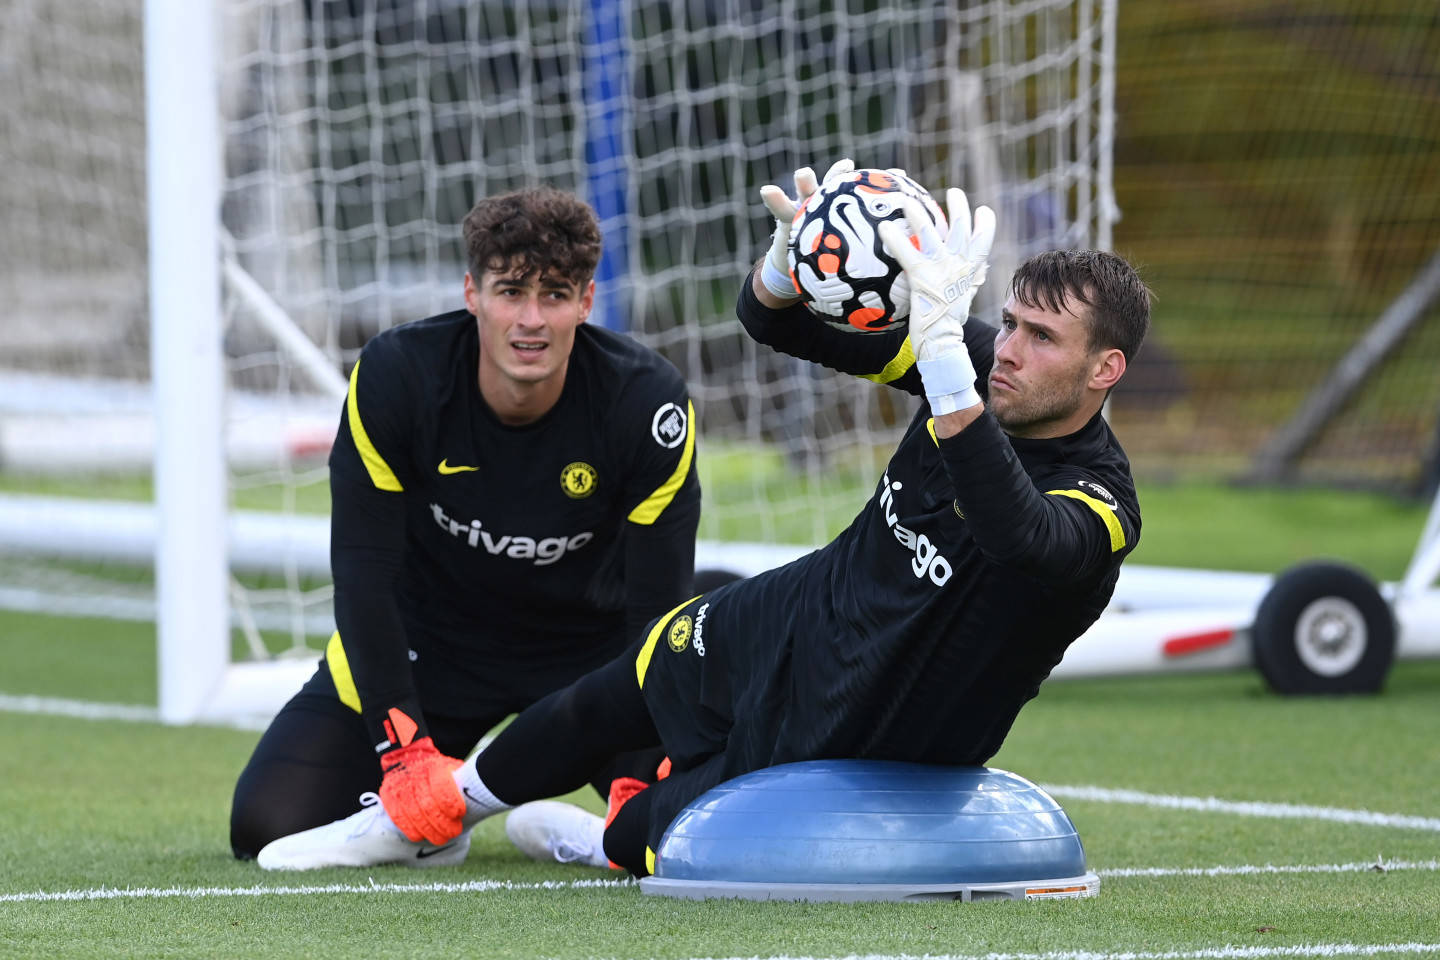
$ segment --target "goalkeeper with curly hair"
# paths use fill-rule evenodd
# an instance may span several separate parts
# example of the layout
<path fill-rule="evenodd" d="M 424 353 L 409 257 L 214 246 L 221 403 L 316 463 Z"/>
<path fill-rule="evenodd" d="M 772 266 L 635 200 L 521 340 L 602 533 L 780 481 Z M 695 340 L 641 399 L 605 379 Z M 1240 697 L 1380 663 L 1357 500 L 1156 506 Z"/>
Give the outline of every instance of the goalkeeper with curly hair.
<path fill-rule="evenodd" d="M 661 356 L 624 336 L 588 323 L 602 238 L 594 210 L 572 195 L 552 188 L 533 188 L 481 199 L 463 222 L 468 257 L 463 309 L 395 327 L 369 340 L 354 368 L 330 461 L 331 548 L 336 626 L 316 673 L 273 720 L 235 786 L 230 839 L 236 856 L 249 860 L 274 839 L 343 818 L 363 803 L 400 827 L 387 845 L 337 842 L 328 854 L 347 862 L 443 865 L 465 858 L 469 835 L 456 835 L 466 804 L 450 773 L 496 723 L 614 658 L 645 623 L 690 594 L 699 506 L 693 413 L 681 374 Z M 648 748 L 626 758 L 608 758 L 587 776 L 604 796 L 615 779 L 653 779 L 663 752 Z"/>

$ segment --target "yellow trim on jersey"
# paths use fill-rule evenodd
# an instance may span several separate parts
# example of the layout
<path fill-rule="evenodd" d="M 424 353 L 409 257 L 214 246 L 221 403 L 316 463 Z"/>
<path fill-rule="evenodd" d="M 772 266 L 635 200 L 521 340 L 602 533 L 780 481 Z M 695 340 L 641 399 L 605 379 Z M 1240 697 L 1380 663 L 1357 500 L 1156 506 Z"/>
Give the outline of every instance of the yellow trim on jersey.
<path fill-rule="evenodd" d="M 647 873 L 653 876 L 656 868 L 656 856 L 653 850 L 647 845 L 645 852 L 645 862 Z"/>
<path fill-rule="evenodd" d="M 356 385 L 360 363 L 358 359 L 351 372 L 346 403 L 349 427 L 355 444 L 374 486 L 385 491 L 400 492 L 404 489 L 393 472 L 370 440 L 362 422 L 358 409 Z"/>
<path fill-rule="evenodd" d="M 934 423 L 934 417 L 927 419 L 926 427 L 928 432 L 936 446 L 938 447 L 938 437 L 935 430 Z"/>
<path fill-rule="evenodd" d="M 693 402 L 687 401 L 686 439 L 680 462 L 670 477 L 632 511 L 627 518 L 630 522 L 643 525 L 651 525 L 656 521 L 673 500 L 689 472 L 693 458 L 695 439 L 695 430 Z"/>
<path fill-rule="evenodd" d="M 362 708 L 358 693 L 338 631 L 335 631 L 326 646 L 325 657 L 339 698 L 343 704 L 360 714 Z"/>
<path fill-rule="evenodd" d="M 879 373 L 859 375 L 864 379 L 882 384 L 889 383 L 905 375 L 916 362 L 916 356 L 910 339 L 907 335 L 896 354 Z"/>
<path fill-rule="evenodd" d="M 655 625 L 651 630 L 637 658 L 636 665 L 637 681 L 639 686 L 643 688 L 646 673 L 658 640 L 673 617 L 683 608 L 694 600 L 699 598 L 698 594 L 678 605 L 656 621 Z"/>
<path fill-rule="evenodd" d="M 1050 490 L 1046 494 L 1069 497 L 1080 501 L 1089 506 L 1104 522 L 1109 532 L 1112 553 L 1118 551 L 1126 545 L 1125 534 L 1116 512 L 1103 502 L 1078 490 Z"/>

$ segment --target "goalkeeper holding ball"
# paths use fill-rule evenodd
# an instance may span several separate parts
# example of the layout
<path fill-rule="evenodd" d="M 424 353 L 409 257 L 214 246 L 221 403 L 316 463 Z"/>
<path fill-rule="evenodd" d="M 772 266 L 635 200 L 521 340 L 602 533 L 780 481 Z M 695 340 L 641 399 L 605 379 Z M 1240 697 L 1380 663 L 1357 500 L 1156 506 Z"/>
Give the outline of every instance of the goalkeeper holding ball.
<path fill-rule="evenodd" d="M 976 290 L 984 281 L 996 221 L 987 207 L 972 212 L 962 191 L 948 191 L 949 228 L 936 227 L 913 200 L 905 202 L 916 245 L 897 221 L 880 224 L 880 237 L 907 274 L 912 297 L 909 324 L 861 337 L 821 321 L 800 304 L 787 272 L 786 247 L 796 203 L 774 186 L 760 191 L 777 224 L 772 248 L 742 288 L 737 313 L 752 337 L 787 353 L 926 397 L 870 497 L 851 525 L 828 545 L 786 566 L 712 590 L 653 620 L 624 655 L 527 709 L 473 762 L 455 771 L 467 802 L 454 832 L 511 806 L 576 789 L 614 752 L 662 744 L 673 764 L 671 775 L 637 792 L 605 820 L 561 803 L 528 804 L 510 815 L 526 824 L 516 842 L 537 858 L 589 851 L 589 863 L 613 862 L 640 876 L 655 872 L 654 852 L 666 827 L 687 802 L 726 779 L 773 764 L 822 758 L 862 758 L 963 765 L 983 763 L 998 750 L 1019 712 L 1077 637 L 1101 614 L 1140 531 L 1140 516 L 1127 458 L 1099 411 L 1149 327 L 1150 292 L 1126 261 L 1101 251 L 1054 251 L 1032 257 L 1014 275 L 997 330 L 967 315 Z M 261 866 L 298 868 L 333 864 L 324 853 L 334 835 L 395 828 L 353 819 L 278 841 L 261 854 Z M 808 167 L 795 174 L 801 201 L 818 188 Z M 843 160 L 826 177 L 847 176 L 854 166 Z"/>
<path fill-rule="evenodd" d="M 270 840 L 343 818 L 365 800 L 402 827 L 394 842 L 336 854 L 424 867 L 458 862 L 468 851 L 468 836 L 456 838 L 466 804 L 450 772 L 497 722 L 617 656 L 644 624 L 690 594 L 699 508 L 693 416 L 682 376 L 659 355 L 622 335 L 585 323 L 593 303 L 602 236 L 593 209 L 566 192 L 540 187 L 482 199 L 464 221 L 469 270 L 464 279 L 465 309 L 398 326 L 370 340 L 354 369 L 330 462 L 332 563 L 337 628 L 315 675 L 272 721 L 235 787 L 230 838 L 236 856 L 252 859 Z M 654 749 L 591 769 L 602 796 L 616 777 L 653 779 L 663 753 Z"/>

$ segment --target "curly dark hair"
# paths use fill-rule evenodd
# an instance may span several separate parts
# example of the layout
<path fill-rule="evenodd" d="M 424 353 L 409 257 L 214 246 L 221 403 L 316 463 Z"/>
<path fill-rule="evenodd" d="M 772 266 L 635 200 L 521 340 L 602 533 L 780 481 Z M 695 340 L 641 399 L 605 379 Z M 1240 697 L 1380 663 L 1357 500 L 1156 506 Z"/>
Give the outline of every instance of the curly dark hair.
<path fill-rule="evenodd" d="M 1091 350 L 1119 348 L 1128 362 L 1135 358 L 1148 331 L 1153 294 L 1128 262 L 1115 254 L 1099 250 L 1051 250 L 1032 256 L 1015 271 L 1011 281 L 1011 289 L 1017 299 L 1029 307 L 1063 312 L 1066 293 L 1088 306 L 1088 343 Z"/>
<path fill-rule="evenodd" d="M 572 194 L 547 186 L 522 189 L 479 200 L 464 219 L 463 228 L 469 272 L 477 284 L 485 270 L 517 274 L 522 277 L 556 275 L 573 284 L 584 284 L 591 280 L 601 257 L 602 239 L 594 209 Z"/>

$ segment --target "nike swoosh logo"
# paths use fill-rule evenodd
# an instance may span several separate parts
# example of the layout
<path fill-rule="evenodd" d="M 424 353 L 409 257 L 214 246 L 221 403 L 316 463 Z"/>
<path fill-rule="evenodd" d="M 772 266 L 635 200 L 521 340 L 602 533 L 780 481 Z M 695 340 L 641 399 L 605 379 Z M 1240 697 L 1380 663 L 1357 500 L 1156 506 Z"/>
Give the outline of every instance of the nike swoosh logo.
<path fill-rule="evenodd" d="M 451 475 L 463 472 L 478 471 L 478 466 L 463 466 L 465 465 L 452 466 L 448 464 L 448 457 L 439 462 L 438 469 L 439 473 L 443 475 Z"/>
<path fill-rule="evenodd" d="M 438 854 L 448 850 L 456 846 L 459 841 L 458 839 L 440 847 L 422 848 L 416 852 L 416 859 L 424 859 Z"/>

